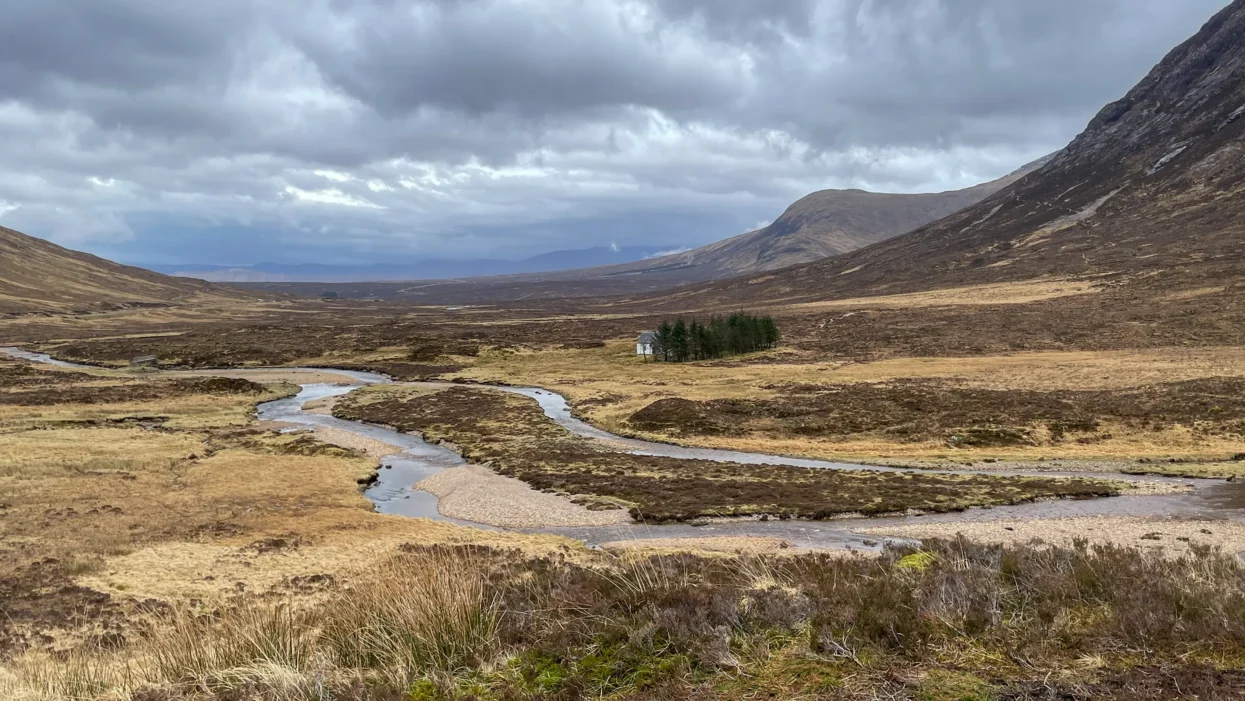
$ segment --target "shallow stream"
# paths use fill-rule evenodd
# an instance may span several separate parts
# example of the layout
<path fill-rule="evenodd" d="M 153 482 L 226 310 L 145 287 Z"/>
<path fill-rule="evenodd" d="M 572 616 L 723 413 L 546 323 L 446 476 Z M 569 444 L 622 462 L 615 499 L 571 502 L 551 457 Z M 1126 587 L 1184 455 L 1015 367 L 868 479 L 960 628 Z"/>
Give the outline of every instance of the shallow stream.
<path fill-rule="evenodd" d="M 1126 496 L 1085 500 L 1053 500 L 1005 507 L 977 508 L 957 513 L 827 521 L 737 520 L 699 524 L 632 524 L 602 527 L 521 529 L 525 532 L 556 533 L 594 544 L 632 539 L 726 536 L 762 536 L 786 539 L 798 547 L 870 550 L 880 548 L 884 539 L 858 534 L 850 529 L 930 523 L 1085 516 L 1149 516 L 1245 520 L 1245 483 L 1107 474 L 1010 471 L 990 474 L 1033 476 L 1075 476 L 1188 484 L 1193 491 L 1178 494 Z M 354 384 L 303 383 L 298 396 L 260 404 L 258 418 L 313 428 L 324 425 L 400 447 L 402 452 L 384 459 L 376 482 L 364 492 L 380 513 L 437 519 L 483 528 L 493 527 L 450 519 L 438 513 L 436 496 L 413 488 L 416 483 L 437 472 L 465 464 L 464 458 L 449 449 L 382 426 L 344 420 L 303 410 L 307 402 L 348 393 L 362 385 L 390 383 L 391 379 L 374 373 L 344 370 L 307 368 L 275 368 L 284 372 L 333 374 L 350 378 Z M 905 471 L 899 468 L 852 464 L 745 452 L 684 447 L 618 436 L 574 418 L 563 396 L 540 388 L 492 387 L 535 399 L 549 418 L 573 433 L 594 440 L 609 441 L 612 446 L 638 454 L 697 460 L 826 469 Z M 10 356 L 65 367 L 90 368 L 13 348 L 0 348 Z M 939 470 L 944 474 L 982 474 L 977 471 Z M 413 383 L 424 387 L 447 387 L 450 383 Z M 235 369 L 221 374 L 238 374 Z"/>

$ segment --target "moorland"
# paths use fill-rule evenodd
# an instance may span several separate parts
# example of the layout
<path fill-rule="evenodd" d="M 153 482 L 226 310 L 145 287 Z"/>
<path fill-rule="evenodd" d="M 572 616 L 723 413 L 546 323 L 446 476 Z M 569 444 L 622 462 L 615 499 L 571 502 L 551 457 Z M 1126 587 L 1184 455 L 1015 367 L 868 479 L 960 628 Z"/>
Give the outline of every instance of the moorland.
<path fill-rule="evenodd" d="M 0 697 L 19 699 L 229 700 L 642 699 L 1225 699 L 1245 696 L 1245 399 L 1245 237 L 1241 231 L 1245 87 L 1245 0 L 1237 0 L 1165 59 L 1123 99 L 1107 106 L 1068 147 L 991 196 L 909 233 L 823 260 L 679 287 L 590 298 L 557 298 L 543 281 L 480 288 L 467 306 L 432 289 L 381 299 L 321 299 L 158 276 L 0 229 L 0 343 L 82 365 L 63 367 L 30 356 L 0 357 Z M 635 354 L 636 337 L 670 319 L 743 311 L 772 317 L 782 334 L 777 347 L 721 358 L 670 364 Z M 459 455 L 462 461 L 415 484 L 388 485 L 413 445 Z M 419 519 L 384 512 L 375 484 L 442 499 L 438 511 Z M 819 547 L 810 534 L 838 531 L 856 548 Z M 538 401 L 561 394 L 580 425 Z M 285 420 L 267 420 L 272 402 L 286 402 Z M 678 446 L 734 453 L 675 453 Z"/>

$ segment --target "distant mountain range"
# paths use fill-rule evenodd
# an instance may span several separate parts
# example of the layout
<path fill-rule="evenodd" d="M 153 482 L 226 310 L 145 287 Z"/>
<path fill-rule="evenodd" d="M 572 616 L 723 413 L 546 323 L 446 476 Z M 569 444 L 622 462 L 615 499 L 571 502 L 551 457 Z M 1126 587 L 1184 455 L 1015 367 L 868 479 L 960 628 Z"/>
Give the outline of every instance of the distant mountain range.
<path fill-rule="evenodd" d="M 609 249 L 560 252 L 509 265 L 522 271 L 497 272 L 504 266 L 495 261 L 444 262 L 420 267 L 431 274 L 409 274 L 413 269 L 386 271 L 384 275 L 356 276 L 353 282 L 327 286 L 309 281 L 329 281 L 309 270 L 282 272 L 283 278 L 225 277 L 219 271 L 210 279 L 257 283 L 247 287 L 309 296 L 329 292 L 348 298 L 372 297 L 410 299 L 428 303 L 467 303 L 564 297 L 630 294 L 658 291 L 687 284 L 773 270 L 845 253 L 901 234 L 976 203 L 1045 163 L 1049 156 L 994 181 L 959 190 L 937 193 L 899 194 L 872 193 L 861 190 L 821 190 L 798 200 L 771 224 L 760 229 L 691 250 L 662 255 L 646 250 L 623 249 L 616 257 L 632 256 L 630 260 L 603 262 Z"/>
<path fill-rule="evenodd" d="M 243 266 L 215 265 L 153 265 L 152 269 L 166 274 L 222 282 L 361 282 L 394 280 L 441 279 L 538 273 L 628 263 L 662 255 L 666 251 L 657 246 L 637 247 L 602 246 L 585 249 L 555 251 L 516 261 L 494 259 L 443 260 L 438 259 L 399 263 L 364 265 L 300 264 L 261 263 Z"/>
<path fill-rule="evenodd" d="M 880 195 L 855 191 L 824 191 L 802 199 L 769 227 L 693 251 L 654 258 L 651 249 L 566 251 L 515 263 L 490 262 L 549 271 L 577 264 L 588 268 L 466 280 L 389 283 L 251 283 L 247 286 L 305 294 L 333 291 L 342 296 L 380 296 L 448 304 L 483 301 L 630 293 L 632 298 L 607 301 L 619 309 L 631 302 L 648 311 L 787 304 L 998 283 L 1076 279 L 1094 287 L 1111 306 L 1069 314 L 1068 323 L 1116 311 L 1135 312 L 1157 304 L 1178 306 L 1192 323 L 1241 336 L 1241 300 L 1245 298 L 1245 0 L 1235 0 L 1191 39 L 1175 49 L 1125 97 L 1104 107 L 1077 138 L 1058 154 L 1000 180 L 965 190 L 935 195 Z M 111 262 L 0 227 L 0 314 L 88 311 L 128 305 L 158 305 L 193 299 L 235 299 L 247 294 L 234 287 L 169 276 Z M 1159 322 L 1141 319 L 1124 324 L 1132 334 L 1160 333 Z M 437 275 L 452 275 L 451 262 L 436 261 Z M 941 216 L 906 234 L 896 229 Z M 616 255 L 632 261 L 600 267 Z M 880 241 L 848 253 L 833 254 L 873 240 Z M 256 266 L 253 273 L 292 274 Z M 402 274 L 410 267 L 398 266 L 382 274 Z M 214 271 L 180 269 L 200 276 Z M 340 268 L 313 266 L 321 273 Z"/>

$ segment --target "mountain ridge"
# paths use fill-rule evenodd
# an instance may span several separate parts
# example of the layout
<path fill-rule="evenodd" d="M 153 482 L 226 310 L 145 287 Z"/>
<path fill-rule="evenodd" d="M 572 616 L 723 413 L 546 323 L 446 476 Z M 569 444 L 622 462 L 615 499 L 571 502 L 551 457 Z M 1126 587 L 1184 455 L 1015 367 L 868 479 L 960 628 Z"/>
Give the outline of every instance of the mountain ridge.
<path fill-rule="evenodd" d="M 977 202 L 1049 160 L 1049 155 L 993 181 L 958 190 L 935 193 L 873 193 L 858 189 L 814 191 L 792 204 L 775 221 L 765 227 L 687 251 L 620 264 L 537 273 L 428 280 L 334 283 L 293 282 L 239 283 L 242 287 L 305 295 L 331 291 L 345 297 L 403 298 L 428 303 L 448 304 L 641 294 L 753 272 L 763 272 L 848 251 L 891 237 Z"/>
<path fill-rule="evenodd" d="M 808 301 L 900 293 L 944 287 L 1047 278 L 1096 277 L 1101 283 L 1142 287 L 1236 284 L 1245 276 L 1241 261 L 1245 259 L 1245 99 L 1245 0 L 1236 0 L 1206 23 L 1197 34 L 1174 49 L 1122 98 L 1104 106 L 1066 148 L 1035 170 L 977 204 L 904 235 L 838 257 L 761 276 L 752 275 L 676 290 L 681 305 L 738 299 Z"/>
<path fill-rule="evenodd" d="M 906 232 L 976 203 L 1049 161 L 1052 154 L 1025 165 L 1001 178 L 965 188 L 934 193 L 876 193 L 856 188 L 820 190 L 806 195 L 791 205 L 772 223 L 760 229 L 682 253 L 653 260 L 649 263 L 686 260 L 691 264 L 718 266 L 723 273 L 763 272 L 843 254 Z"/>
<path fill-rule="evenodd" d="M 176 278 L 142 268 L 120 264 L 89 254 L 77 251 L 4 227 L 0 227 L 0 315 L 15 315 L 37 313 L 65 313 L 99 311 L 134 306 L 164 306 L 197 298 L 209 297 L 245 299 L 249 296 L 243 291 L 189 278 Z"/>
<path fill-rule="evenodd" d="M 593 248 L 556 250 L 517 260 L 480 258 L 469 260 L 430 259 L 399 263 L 381 263 L 370 265 L 336 265 L 320 263 L 287 264 L 263 262 L 252 265 L 190 265 L 158 264 L 151 268 L 165 274 L 227 283 L 248 282 L 318 282 L 325 283 L 376 282 L 414 280 L 456 279 L 475 272 L 482 276 L 550 273 L 568 269 L 613 265 L 652 258 L 664 249 L 658 246 L 598 246 Z"/>

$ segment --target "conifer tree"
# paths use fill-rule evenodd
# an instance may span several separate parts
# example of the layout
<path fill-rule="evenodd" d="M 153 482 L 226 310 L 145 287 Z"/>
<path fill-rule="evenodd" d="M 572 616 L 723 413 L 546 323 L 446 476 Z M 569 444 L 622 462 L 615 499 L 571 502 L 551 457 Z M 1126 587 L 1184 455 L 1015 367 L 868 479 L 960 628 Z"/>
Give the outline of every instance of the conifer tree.
<path fill-rule="evenodd" d="M 671 361 L 671 344 L 673 329 L 671 322 L 667 321 L 663 321 L 656 332 L 652 350 L 654 359 L 660 356 L 662 360 Z"/>
<path fill-rule="evenodd" d="M 748 353 L 776 347 L 781 339 L 780 331 L 772 317 L 737 312 L 725 317 L 714 315 L 706 323 L 694 318 L 689 321 L 679 318 L 672 322 L 664 321 L 656 332 L 653 344 L 653 357 L 672 362 L 683 362 L 718 358 L 728 355 Z"/>
<path fill-rule="evenodd" d="M 689 358 L 689 346 L 688 329 L 685 321 L 681 317 L 674 322 L 671 341 L 673 358 L 677 362 L 686 362 Z"/>

